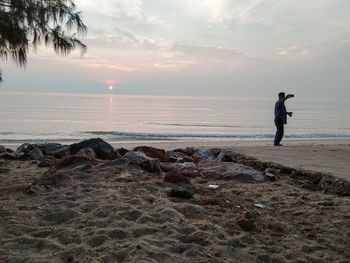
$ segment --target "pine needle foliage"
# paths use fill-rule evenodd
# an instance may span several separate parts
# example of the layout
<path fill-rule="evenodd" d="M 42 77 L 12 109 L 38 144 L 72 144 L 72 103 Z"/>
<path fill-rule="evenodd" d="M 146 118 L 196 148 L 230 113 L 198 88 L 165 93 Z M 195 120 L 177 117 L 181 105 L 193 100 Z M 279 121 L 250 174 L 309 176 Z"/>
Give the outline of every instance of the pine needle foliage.
<path fill-rule="evenodd" d="M 86 45 L 80 41 L 82 36 L 86 33 L 87 29 L 80 16 L 80 12 L 76 12 L 76 7 L 73 0 L 0 0 L 0 57 L 4 59 L 9 59 L 13 61 L 20 67 L 25 67 L 27 62 L 27 55 L 29 48 L 37 49 L 38 45 L 43 43 L 47 46 L 53 46 L 55 52 L 59 54 L 66 55 L 76 48 L 80 48 L 83 53 L 86 51 Z"/>

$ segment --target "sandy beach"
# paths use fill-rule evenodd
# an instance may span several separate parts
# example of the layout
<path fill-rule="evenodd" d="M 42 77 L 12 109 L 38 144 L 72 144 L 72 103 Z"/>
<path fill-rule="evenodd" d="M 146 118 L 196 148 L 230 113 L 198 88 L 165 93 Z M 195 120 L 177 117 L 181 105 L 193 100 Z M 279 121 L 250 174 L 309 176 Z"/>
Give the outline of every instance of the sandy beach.
<path fill-rule="evenodd" d="M 313 142 L 287 141 L 284 147 L 272 147 L 269 142 L 217 142 L 213 143 L 193 142 L 147 143 L 156 148 L 169 150 L 182 148 L 178 151 L 165 151 L 149 148 L 134 149 L 134 143 L 113 144 L 113 148 L 122 148 L 111 157 L 102 157 L 101 152 L 96 150 L 81 150 L 73 155 L 72 146 L 68 154 L 53 158 L 49 150 L 33 145 L 16 152 L 16 159 L 11 159 L 14 153 L 1 155 L 0 164 L 0 262 L 198 262 L 350 262 L 348 247 L 350 240 L 350 210 L 349 183 L 337 177 L 349 178 L 346 160 L 350 160 L 349 141 L 321 141 Z M 197 149 L 185 149 L 191 146 Z"/>

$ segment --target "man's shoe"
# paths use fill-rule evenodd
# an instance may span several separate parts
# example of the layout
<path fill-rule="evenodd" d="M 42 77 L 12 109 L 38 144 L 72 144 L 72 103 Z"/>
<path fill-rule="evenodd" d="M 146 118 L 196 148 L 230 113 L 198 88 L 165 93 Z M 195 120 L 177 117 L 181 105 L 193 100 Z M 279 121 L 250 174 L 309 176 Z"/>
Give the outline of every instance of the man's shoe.
<path fill-rule="evenodd" d="M 284 145 L 277 143 L 279 144 L 274 144 L 274 146 L 282 146 Z"/>

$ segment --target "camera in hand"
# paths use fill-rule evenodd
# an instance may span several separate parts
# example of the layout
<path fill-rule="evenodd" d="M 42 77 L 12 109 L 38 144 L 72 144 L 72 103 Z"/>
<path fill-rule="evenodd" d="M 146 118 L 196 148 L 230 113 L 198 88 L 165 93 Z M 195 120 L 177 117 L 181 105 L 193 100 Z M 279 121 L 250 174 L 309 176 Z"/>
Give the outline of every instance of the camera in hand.
<path fill-rule="evenodd" d="M 290 97 L 294 97 L 294 94 L 290 94 Z"/>

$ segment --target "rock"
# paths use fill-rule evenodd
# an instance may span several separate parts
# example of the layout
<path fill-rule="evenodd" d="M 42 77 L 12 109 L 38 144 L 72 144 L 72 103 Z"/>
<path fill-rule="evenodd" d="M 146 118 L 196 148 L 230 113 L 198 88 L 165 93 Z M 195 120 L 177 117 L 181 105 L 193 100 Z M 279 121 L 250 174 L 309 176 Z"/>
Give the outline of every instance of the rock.
<path fill-rule="evenodd" d="M 183 187 L 173 187 L 170 192 L 169 195 L 171 197 L 183 198 L 186 199 L 191 198 L 193 197 L 193 193 L 189 190 Z"/>
<path fill-rule="evenodd" d="M 52 156 L 59 159 L 65 156 L 71 155 L 70 154 L 69 146 L 62 146 L 52 149 L 51 148 L 49 149 L 43 150 L 44 155 L 51 156 Z"/>
<path fill-rule="evenodd" d="M 35 148 L 35 145 L 33 144 L 25 143 L 21 145 L 16 149 L 16 152 L 21 153 L 27 153 Z"/>
<path fill-rule="evenodd" d="M 30 159 L 33 160 L 37 160 L 43 157 L 43 155 L 40 149 L 39 148 L 35 148 L 27 154 Z"/>
<path fill-rule="evenodd" d="M 323 176 L 319 182 L 318 187 L 319 189 L 324 191 L 326 193 L 330 193 L 337 194 L 343 196 L 350 196 L 350 181 L 330 175 L 323 175 Z"/>
<path fill-rule="evenodd" d="M 187 156 L 192 156 L 196 151 L 196 149 L 192 147 L 188 147 L 184 149 L 176 149 L 173 151 L 182 153 Z"/>
<path fill-rule="evenodd" d="M 166 173 L 164 177 L 164 182 L 179 184 L 190 184 L 190 180 L 184 176 L 179 173 L 176 169 L 175 169 Z"/>
<path fill-rule="evenodd" d="M 97 157 L 97 156 L 93 149 L 88 147 L 87 148 L 83 148 L 78 152 L 74 155 L 78 156 L 82 156 L 87 157 L 91 159 L 96 159 Z"/>
<path fill-rule="evenodd" d="M 130 151 L 121 158 L 122 160 L 126 160 L 128 163 L 133 164 L 139 165 L 141 167 L 150 172 L 154 172 L 161 173 L 160 164 L 159 160 L 147 156 L 143 153 L 142 152 L 138 152 Z"/>
<path fill-rule="evenodd" d="M 262 182 L 267 181 L 263 173 L 252 168 L 244 165 L 233 163 L 225 163 L 214 161 L 202 161 L 199 165 L 200 170 L 204 177 L 217 180 L 219 179 L 230 180 L 236 180 L 244 182 Z"/>
<path fill-rule="evenodd" d="M 0 145 L 0 154 L 5 153 L 7 153 L 6 148 L 4 146 Z"/>
<path fill-rule="evenodd" d="M 63 145 L 56 143 L 50 143 L 34 144 L 30 144 L 27 143 L 23 144 L 17 148 L 16 152 L 21 153 L 28 153 L 37 148 L 41 151 L 43 155 L 53 156 L 57 158 L 61 158 L 69 154 L 69 147 L 65 145 Z"/>
<path fill-rule="evenodd" d="M 179 160 L 179 156 L 178 152 L 176 152 L 172 150 L 171 151 L 167 151 L 165 152 L 166 156 L 167 162 L 177 162 Z"/>
<path fill-rule="evenodd" d="M 209 160 L 213 160 L 217 157 L 212 153 L 212 151 L 208 149 L 201 149 L 197 151 L 196 151 L 194 155 L 195 156 L 201 159 Z"/>
<path fill-rule="evenodd" d="M 89 148 L 93 149 L 99 159 L 109 159 L 109 160 L 120 157 L 118 152 L 116 152 L 112 146 L 100 138 L 94 138 L 92 139 L 87 140 L 74 144 L 70 145 L 69 149 L 71 153 L 71 154 L 75 154 L 84 148 Z"/>
<path fill-rule="evenodd" d="M 146 146 L 138 146 L 140 147 L 136 147 L 133 151 L 137 151 L 142 152 L 147 156 L 153 158 L 159 159 L 162 162 L 166 161 L 167 159 L 166 155 L 165 150 Z"/>
<path fill-rule="evenodd" d="M 118 148 L 116 151 L 122 156 L 126 155 L 125 154 L 129 152 L 130 151 L 124 148 Z"/>
<path fill-rule="evenodd" d="M 23 155 L 23 153 L 14 152 L 10 153 L 7 152 L 5 153 L 0 154 L 0 159 L 12 160 L 16 160 L 20 159 Z"/>
<path fill-rule="evenodd" d="M 69 166 L 70 167 L 79 164 L 79 165 L 84 162 L 86 163 L 87 162 L 95 164 L 99 163 L 98 162 L 98 161 L 89 157 L 85 156 L 74 155 L 70 155 L 63 158 L 58 161 L 55 166 L 56 166 L 57 169 L 65 168 Z"/>
<path fill-rule="evenodd" d="M 265 175 L 267 179 L 269 179 L 271 181 L 276 181 L 277 179 L 276 174 L 275 176 L 276 172 L 274 169 L 270 168 L 266 168 L 264 172 Z"/>
<path fill-rule="evenodd" d="M 167 162 L 169 163 L 160 163 L 160 166 L 162 170 L 167 172 L 172 170 L 176 170 L 182 175 L 188 177 L 195 177 L 200 176 L 200 174 L 195 164 L 191 162 L 177 163 L 171 163 Z"/>
<path fill-rule="evenodd" d="M 247 218 L 243 215 L 241 215 L 237 218 L 236 222 L 239 227 L 245 231 L 249 231 L 255 229 L 256 227 L 255 220 L 252 218 Z"/>
<path fill-rule="evenodd" d="M 55 162 L 55 160 L 51 157 L 44 156 L 38 159 L 38 166 L 41 167 L 49 167 L 54 166 Z"/>
<path fill-rule="evenodd" d="M 216 158 L 217 161 L 222 162 L 233 162 L 232 156 L 231 155 L 226 153 L 222 151 L 223 152 L 220 152 Z"/>

